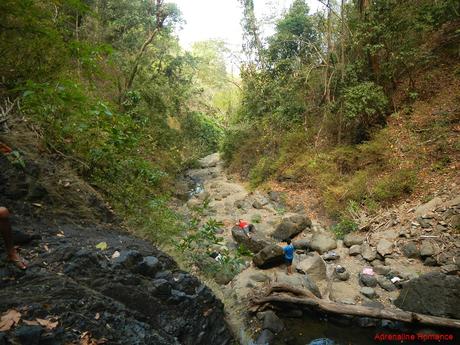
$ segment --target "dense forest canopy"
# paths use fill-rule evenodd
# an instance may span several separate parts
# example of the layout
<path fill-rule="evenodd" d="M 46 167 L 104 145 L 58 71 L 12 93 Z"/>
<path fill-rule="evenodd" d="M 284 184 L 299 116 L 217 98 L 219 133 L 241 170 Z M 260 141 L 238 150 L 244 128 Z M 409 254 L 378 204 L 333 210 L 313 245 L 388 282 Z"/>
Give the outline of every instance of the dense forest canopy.
<path fill-rule="evenodd" d="M 458 70 L 460 34 L 459 27 L 460 3 L 456 1 L 433 1 L 429 0 L 401 1 L 397 0 L 351 1 L 321 0 L 324 10 L 311 14 L 306 0 L 294 0 L 284 15 L 276 22 L 274 34 L 265 40 L 261 38 L 255 14 L 253 0 L 241 0 L 244 9 L 245 51 L 247 58 L 241 69 L 242 84 L 241 105 L 233 119 L 233 127 L 228 128 L 222 148 L 230 169 L 249 178 L 252 185 L 256 186 L 272 178 L 309 181 L 320 193 L 330 214 L 347 219 L 348 209 L 364 207 L 371 211 L 412 191 L 417 183 L 417 175 L 422 165 L 447 166 L 458 152 L 458 146 L 453 145 L 454 138 L 449 136 L 457 119 L 454 114 L 449 118 L 427 120 L 435 129 L 414 130 L 420 123 L 410 117 L 415 103 L 427 101 L 439 91 L 432 82 L 437 79 L 441 87 L 448 87 L 451 81 L 438 79 L 435 73 L 443 68 L 452 68 L 454 79 Z M 423 151 L 416 149 L 427 139 L 416 134 L 436 130 L 436 143 Z M 402 133 L 392 133 L 394 126 L 388 126 L 388 121 L 399 122 L 411 139 L 404 142 Z M 398 161 L 400 154 L 413 157 Z"/>
<path fill-rule="evenodd" d="M 393 140 L 387 122 L 409 114 L 413 103 L 429 97 L 419 76 L 435 66 L 458 64 L 460 40 L 460 3 L 456 0 L 435 1 L 429 0 L 402 1 L 396 0 L 321 0 L 323 10 L 312 14 L 305 0 L 294 0 L 289 8 L 276 22 L 273 35 L 266 37 L 262 35 L 252 0 L 235 0 L 235 6 L 241 6 L 244 40 L 240 79 L 228 73 L 226 66 L 228 51 L 224 42 L 216 40 L 195 43 L 189 52 L 182 49 L 175 34 L 184 20 L 177 5 L 161 0 L 5 0 L 0 3 L 1 98 L 17 105 L 16 111 L 25 117 L 46 151 L 71 162 L 81 175 L 109 197 L 114 207 L 144 229 L 154 229 L 154 237 L 158 238 L 176 228 L 175 215 L 167 206 L 176 175 L 200 157 L 220 149 L 231 171 L 238 172 L 256 186 L 274 177 L 303 177 L 315 182 L 331 215 L 341 217 L 350 204 L 371 208 L 399 197 L 415 188 L 417 168 L 412 161 L 396 162 L 387 144 Z M 442 167 L 456 151 L 446 134 L 457 119 L 443 118 L 435 121 L 438 140 L 430 155 Z M 418 157 L 416 150 L 411 150 L 412 157 Z M 412 136 L 413 141 L 426 139 Z M 405 127 L 413 124 L 404 120 Z"/>
<path fill-rule="evenodd" d="M 174 217 L 166 205 L 176 174 L 204 154 L 216 151 L 222 132 L 221 123 L 232 108 L 236 107 L 235 82 L 225 69 L 225 44 L 219 41 L 197 42 L 190 52 L 182 50 L 175 34 L 183 19 L 176 5 L 159 0 L 146 1 L 142 0 L 51 0 L 47 1 L 7 0 L 0 3 L 0 43 L 2 56 L 0 93 L 3 100 L 17 101 L 22 114 L 31 120 L 47 151 L 70 160 L 79 172 L 110 197 L 116 208 L 142 222 L 158 236 L 164 227 L 172 231 L 175 225 Z M 149 214 L 151 219 L 135 215 Z"/>

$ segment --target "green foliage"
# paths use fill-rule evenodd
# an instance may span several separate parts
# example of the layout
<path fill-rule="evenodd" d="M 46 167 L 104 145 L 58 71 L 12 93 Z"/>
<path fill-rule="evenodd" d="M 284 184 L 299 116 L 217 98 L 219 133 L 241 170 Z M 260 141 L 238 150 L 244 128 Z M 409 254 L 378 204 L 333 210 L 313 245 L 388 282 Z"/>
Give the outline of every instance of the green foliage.
<path fill-rule="evenodd" d="M 256 187 L 268 179 L 274 172 L 274 166 L 275 162 L 272 158 L 266 157 L 262 157 L 250 172 L 249 175 L 250 183 L 252 187 Z"/>
<path fill-rule="evenodd" d="M 15 150 L 10 153 L 10 154 L 6 156 L 7 158 L 12 164 L 21 168 L 24 169 L 26 168 L 26 165 L 21 153 L 19 151 Z"/>
<path fill-rule="evenodd" d="M 393 172 L 389 175 L 382 178 L 374 187 L 372 192 L 372 196 L 375 200 L 384 202 L 393 200 L 406 194 L 410 193 L 416 185 L 416 174 L 414 170 L 409 170 L 403 169 L 401 170 L 397 170 Z"/>
<path fill-rule="evenodd" d="M 222 155 L 222 159 L 226 162 L 232 161 L 234 155 L 237 151 L 247 140 L 250 136 L 250 131 L 238 129 L 225 129 L 224 132 L 223 138 L 220 146 L 220 150 Z"/>
<path fill-rule="evenodd" d="M 340 222 L 333 226 L 332 227 L 331 229 L 338 239 L 343 239 L 343 237 L 347 234 L 352 232 L 358 230 L 358 224 L 352 220 L 348 218 L 342 218 Z"/>
<path fill-rule="evenodd" d="M 369 137 L 368 130 L 378 124 L 383 124 L 385 120 L 385 115 L 387 104 L 388 102 L 381 86 L 379 86 L 372 82 L 366 82 L 353 86 L 349 87 L 344 90 L 344 112 L 347 123 L 348 126 L 354 135 L 351 139 L 354 140 L 358 139 L 358 142 Z"/>
<path fill-rule="evenodd" d="M 176 247 L 188 260 L 189 264 L 198 266 L 205 275 L 218 281 L 220 277 L 233 277 L 241 271 L 244 262 L 243 258 L 246 254 L 245 248 L 239 248 L 236 253 L 232 253 L 227 249 L 223 249 L 222 245 L 223 241 L 222 237 L 216 235 L 217 230 L 221 228 L 223 224 L 211 218 L 201 226 L 198 226 L 199 222 L 198 218 L 193 218 L 188 229 L 185 230 L 186 235 L 180 238 Z M 220 256 L 216 260 L 211 258 L 210 254 L 217 251 Z"/>
<path fill-rule="evenodd" d="M 198 113 L 188 113 L 181 120 L 181 128 L 191 145 L 195 146 L 196 151 L 199 155 L 198 158 L 216 151 L 218 150 L 220 141 L 222 137 L 222 130 L 216 120 L 204 114 Z"/>

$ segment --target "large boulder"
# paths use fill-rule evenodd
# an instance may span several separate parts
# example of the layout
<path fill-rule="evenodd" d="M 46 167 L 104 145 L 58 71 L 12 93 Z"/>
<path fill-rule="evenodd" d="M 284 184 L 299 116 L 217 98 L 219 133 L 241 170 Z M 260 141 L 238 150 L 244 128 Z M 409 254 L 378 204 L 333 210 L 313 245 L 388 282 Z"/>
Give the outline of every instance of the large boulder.
<path fill-rule="evenodd" d="M 242 229 L 237 226 L 232 228 L 232 237 L 237 243 L 242 245 L 253 253 L 257 253 L 267 246 L 272 243 L 268 239 L 261 235 L 256 233 L 251 233 L 250 237 L 247 236 Z"/>
<path fill-rule="evenodd" d="M 450 276 L 437 272 L 430 272 L 408 282 L 404 286 L 394 304 L 401 309 L 414 312 L 442 317 L 446 317 L 460 319 L 460 277 L 456 276 Z"/>
<path fill-rule="evenodd" d="M 333 282 L 331 286 L 330 299 L 336 302 L 347 304 L 356 304 L 355 299 L 356 301 L 357 293 L 356 288 L 347 282 Z"/>
<path fill-rule="evenodd" d="M 203 158 L 198 161 L 200 167 L 203 168 L 208 168 L 217 166 L 220 161 L 220 157 L 219 153 L 214 153 Z"/>
<path fill-rule="evenodd" d="M 430 256 L 433 256 L 435 253 L 435 248 L 432 243 L 432 242 L 425 240 L 424 242 L 423 240 L 420 249 L 420 256 L 423 258 Z"/>
<path fill-rule="evenodd" d="M 426 203 L 421 205 L 416 208 L 414 213 L 416 217 L 425 215 L 426 214 L 432 211 L 444 203 L 440 197 L 435 197 L 435 198 Z"/>
<path fill-rule="evenodd" d="M 393 251 L 393 247 L 394 247 L 393 243 L 389 241 L 386 239 L 382 239 L 378 242 L 377 247 L 377 252 L 382 256 L 384 256 L 392 253 Z"/>
<path fill-rule="evenodd" d="M 310 219 L 307 216 L 299 214 L 295 214 L 290 216 L 283 219 L 272 234 L 272 237 L 276 239 L 281 241 L 292 238 L 299 234 L 301 232 L 308 227 L 311 227 L 312 223 Z"/>
<path fill-rule="evenodd" d="M 284 328 L 284 323 L 273 311 L 269 310 L 264 313 L 263 320 L 263 324 L 262 329 L 267 329 L 271 331 L 276 334 L 281 332 Z"/>
<path fill-rule="evenodd" d="M 410 241 L 402 246 L 401 249 L 403 255 L 409 258 L 416 258 L 420 256 L 420 252 L 418 248 L 416 243 L 412 241 Z"/>
<path fill-rule="evenodd" d="M 299 274 L 288 275 L 285 273 L 276 273 L 276 281 L 277 283 L 286 285 L 301 289 L 306 289 L 313 293 L 316 297 L 321 298 L 321 293 L 318 287 L 314 281 L 310 277 L 306 275 L 297 275 Z"/>
<path fill-rule="evenodd" d="M 314 252 L 308 255 L 305 259 L 301 261 L 297 264 L 296 269 L 298 272 L 303 273 L 307 275 L 316 281 L 322 280 L 326 280 L 327 278 L 325 261 L 323 259 L 318 253 Z"/>
<path fill-rule="evenodd" d="M 256 267 L 263 269 L 270 268 L 282 264 L 284 260 L 284 254 L 283 249 L 279 246 L 274 244 L 270 244 L 257 253 L 253 258 L 253 261 Z"/>
<path fill-rule="evenodd" d="M 368 261 L 372 261 L 376 259 L 377 255 L 377 253 L 376 249 L 372 247 L 368 244 L 364 244 L 363 246 L 362 244 L 362 249 L 361 254 L 364 259 Z"/>
<path fill-rule="evenodd" d="M 306 250 L 310 248 L 310 241 L 307 239 L 301 239 L 297 240 L 292 242 L 292 243 L 295 249 Z"/>
<path fill-rule="evenodd" d="M 337 244 L 335 239 L 334 239 L 332 234 L 324 233 L 315 233 L 312 238 L 310 245 L 311 249 L 316 251 L 322 254 L 330 250 L 336 249 L 337 248 Z"/>
<path fill-rule="evenodd" d="M 350 247 L 354 245 L 361 245 L 363 242 L 365 237 L 362 235 L 361 234 L 352 232 L 353 233 L 346 234 L 343 240 L 344 245 L 348 247 Z"/>

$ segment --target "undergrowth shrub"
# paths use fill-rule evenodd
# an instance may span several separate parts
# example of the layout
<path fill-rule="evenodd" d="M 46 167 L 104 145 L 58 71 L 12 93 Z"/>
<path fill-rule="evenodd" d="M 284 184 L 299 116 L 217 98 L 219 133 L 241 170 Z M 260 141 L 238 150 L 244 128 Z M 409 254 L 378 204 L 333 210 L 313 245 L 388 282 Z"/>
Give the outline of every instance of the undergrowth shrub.
<path fill-rule="evenodd" d="M 338 239 L 343 239 L 345 235 L 357 230 L 358 230 L 358 225 L 356 222 L 351 219 L 347 218 L 343 218 L 342 220 L 331 228 L 332 232 L 335 234 Z"/>
<path fill-rule="evenodd" d="M 417 181 L 416 177 L 416 173 L 414 170 L 406 169 L 402 169 L 391 172 L 389 175 L 385 176 L 378 181 L 373 188 L 372 193 L 372 198 L 380 202 L 387 202 L 393 200 L 411 192 L 414 188 Z"/>
<path fill-rule="evenodd" d="M 256 187 L 265 181 L 274 173 L 275 169 L 274 170 L 275 161 L 273 158 L 267 157 L 262 157 L 257 163 L 250 171 L 249 176 L 250 184 L 252 187 Z"/>

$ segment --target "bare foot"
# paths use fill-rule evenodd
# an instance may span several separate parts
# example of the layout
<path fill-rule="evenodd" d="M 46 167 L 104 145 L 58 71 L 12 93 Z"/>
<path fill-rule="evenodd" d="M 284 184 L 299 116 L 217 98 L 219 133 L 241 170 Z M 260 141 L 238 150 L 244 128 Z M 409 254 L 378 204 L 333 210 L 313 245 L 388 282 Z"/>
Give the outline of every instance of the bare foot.
<path fill-rule="evenodd" d="M 19 269 L 23 270 L 27 269 L 27 262 L 22 258 L 20 256 L 15 250 L 14 252 L 9 254 L 8 257 L 8 261 L 14 263 Z"/>

